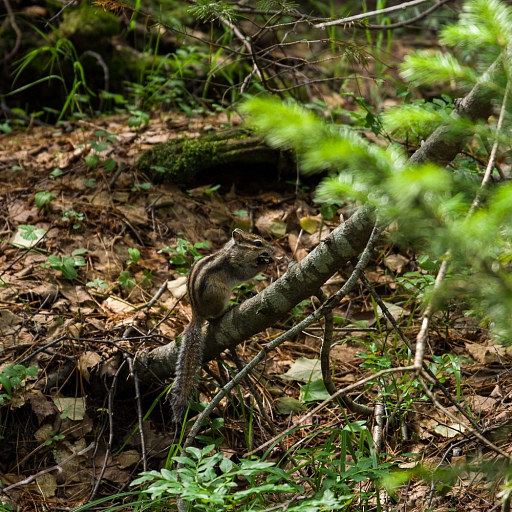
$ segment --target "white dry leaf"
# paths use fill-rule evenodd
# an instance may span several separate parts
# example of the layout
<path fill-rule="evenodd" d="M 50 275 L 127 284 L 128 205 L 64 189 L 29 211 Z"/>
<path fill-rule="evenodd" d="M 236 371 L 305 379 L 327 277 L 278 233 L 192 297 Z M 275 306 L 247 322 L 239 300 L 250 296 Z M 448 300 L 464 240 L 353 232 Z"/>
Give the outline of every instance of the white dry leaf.
<path fill-rule="evenodd" d="M 397 321 L 403 318 L 409 314 L 409 312 L 405 309 L 397 305 L 391 303 L 385 302 L 383 302 L 386 307 L 393 318 Z M 377 305 L 377 310 L 380 317 L 384 316 L 382 309 L 378 306 Z"/>
<path fill-rule="evenodd" d="M 435 432 L 443 437 L 447 438 L 451 438 L 455 437 L 461 433 L 463 433 L 467 430 L 466 426 L 460 423 L 456 423 L 448 425 L 438 423 L 434 427 Z"/>
<path fill-rule="evenodd" d="M 25 248 L 29 248 L 33 247 L 45 236 L 46 232 L 44 229 L 34 229 L 32 233 L 30 239 L 24 238 L 22 235 L 23 231 L 19 227 L 10 242 L 17 247 Z"/>
<path fill-rule="evenodd" d="M 186 288 L 187 278 L 186 276 L 181 276 L 176 279 L 167 282 L 167 288 L 172 295 L 177 299 L 178 299 L 184 296 L 186 292 Z"/>
<path fill-rule="evenodd" d="M 135 308 L 134 306 L 120 299 L 114 297 L 110 297 L 101 303 L 102 308 L 108 311 L 119 314 L 126 313 L 131 313 Z"/>
<path fill-rule="evenodd" d="M 65 398 L 53 397 L 52 399 L 58 409 L 60 413 L 66 413 L 66 417 L 74 421 L 79 421 L 84 419 L 86 408 L 86 402 L 85 397 Z"/>
<path fill-rule="evenodd" d="M 287 372 L 280 377 L 284 380 L 292 380 L 304 382 L 311 382 L 322 378 L 321 369 L 321 364 L 319 359 L 312 359 L 301 357 L 295 361 Z"/>

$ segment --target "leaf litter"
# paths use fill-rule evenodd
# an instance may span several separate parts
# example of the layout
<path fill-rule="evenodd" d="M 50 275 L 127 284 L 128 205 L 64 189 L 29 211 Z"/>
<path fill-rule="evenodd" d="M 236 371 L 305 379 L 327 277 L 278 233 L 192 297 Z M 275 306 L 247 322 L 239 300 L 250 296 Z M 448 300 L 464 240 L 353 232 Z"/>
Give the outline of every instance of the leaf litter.
<path fill-rule="evenodd" d="M 336 224 L 323 223 L 310 197 L 303 194 L 291 199 L 262 187 L 260 195 L 244 196 L 232 189 L 208 194 L 216 177 L 188 192 L 170 183 L 153 183 L 134 167 L 138 156 L 158 143 L 185 136 L 197 136 L 212 129 L 212 120 L 174 115 L 172 119 L 155 115 L 146 129 L 127 128 L 127 118 L 115 117 L 81 123 L 77 129 L 35 128 L 0 136 L 1 227 L 0 264 L 0 371 L 12 364 L 36 365 L 39 376 L 26 378 L 0 410 L 3 453 L 0 470 L 5 487 L 38 474 L 33 481 L 13 488 L 2 500 L 22 506 L 23 510 L 77 506 L 89 500 L 95 478 L 102 478 L 101 496 L 121 491 L 142 469 L 142 451 L 132 388 L 124 383 L 116 390 L 114 410 L 107 410 L 105 379 L 114 379 L 126 355 L 154 348 L 178 336 L 191 317 L 187 300 L 178 301 L 184 292 L 185 277 L 169 264 L 170 253 L 160 251 L 167 246 L 176 247 L 180 238 L 192 243 L 209 241 L 213 249 L 222 246 L 234 224 L 249 227 L 251 220 L 235 213 L 251 211 L 258 229 L 274 240 L 280 254 L 301 260 Z M 484 331 L 473 325 L 468 329 L 447 328 L 431 333 L 431 350 L 437 354 L 448 352 L 463 357 L 461 393 L 466 405 L 503 448 L 510 452 L 510 350 L 489 344 Z M 272 416 L 279 431 L 305 413 L 307 401 L 323 399 L 325 391 L 316 384 L 320 341 L 313 328 L 271 355 L 260 372 L 275 412 Z M 383 350 L 390 350 L 388 335 L 370 337 L 376 327 L 375 310 L 368 295 L 360 292 L 341 304 L 335 315 L 362 330 L 337 329 L 332 357 L 334 380 L 340 387 L 367 375 L 362 355 L 373 338 L 383 341 Z M 413 401 L 405 417 L 406 438 L 388 437 L 386 451 L 399 457 L 402 450 L 417 453 L 437 466 L 451 442 L 463 440 L 468 421 L 454 422 L 430 404 Z M 402 326 L 411 318 L 410 337 L 418 327 L 411 306 L 391 303 L 399 288 L 396 277 L 415 268 L 412 256 L 386 247 L 366 274 Z M 168 405 L 163 401 L 145 421 L 145 451 L 151 470 L 163 467 L 173 438 Z M 481 510 L 496 491 L 487 485 L 472 486 L 473 475 L 467 474 L 437 509 L 450 505 L 455 510 Z M 416 482 L 401 498 L 407 510 L 423 510 L 426 502 L 424 483 Z M 248 341 L 240 347 L 240 357 L 247 361 L 274 330 L 270 329 L 257 340 Z M 146 412 L 165 386 L 158 382 L 144 391 L 142 402 Z M 115 435 L 114 451 L 109 450 L 103 428 L 110 413 Z M 244 452 L 240 434 L 232 430 L 230 443 L 223 449 Z M 330 407 L 322 421 L 343 421 L 343 413 Z M 143 309 L 167 280 L 166 291 L 148 311 Z M 104 151 L 95 150 L 92 142 L 105 138 L 105 134 L 113 135 Z M 37 207 L 34 194 L 47 191 L 47 203 Z M 474 440 L 466 440 L 468 458 L 476 456 Z M 128 263 L 130 248 L 139 250 L 139 261 Z M 130 327 L 140 336 L 132 340 L 123 336 Z M 335 276 L 325 287 L 337 289 L 340 278 Z M 287 270 L 281 258 L 273 277 Z M 211 388 L 201 388 L 201 400 L 208 400 Z M 114 159 L 115 171 L 104 167 L 107 158 Z M 146 336 L 157 325 L 161 337 Z M 226 120 L 219 116 L 213 126 L 217 130 Z M 87 157 L 99 157 L 98 163 L 89 167 Z M 261 431 L 255 446 L 268 439 Z M 455 380 L 445 383 L 455 395 Z M 298 441 L 308 429 L 293 434 Z M 64 463 L 58 471 L 43 471 Z M 467 499 L 468 489 L 472 494 L 471 504 Z M 96 449 L 87 451 L 92 441 Z M 376 389 L 367 390 L 372 398 Z M 26 226 L 33 230 L 29 238 Z"/>

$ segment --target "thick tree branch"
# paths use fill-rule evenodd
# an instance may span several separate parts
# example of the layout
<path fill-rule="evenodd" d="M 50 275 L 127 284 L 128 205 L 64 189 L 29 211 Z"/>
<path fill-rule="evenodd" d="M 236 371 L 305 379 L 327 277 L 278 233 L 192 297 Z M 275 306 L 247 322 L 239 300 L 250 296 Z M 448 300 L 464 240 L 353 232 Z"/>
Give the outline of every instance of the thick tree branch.
<path fill-rule="evenodd" d="M 280 278 L 256 296 L 229 311 L 221 318 L 208 324 L 206 345 L 204 355 L 205 362 L 219 356 L 221 352 L 236 345 L 273 324 L 289 311 L 298 303 L 314 294 L 342 265 L 344 261 L 356 256 L 362 251 L 367 243 L 375 223 L 375 216 L 371 209 L 364 207 L 358 210 L 348 221 L 338 227 L 325 239 L 303 260 L 292 267 Z M 175 344 L 171 343 L 147 353 L 140 353 L 137 358 L 139 364 L 146 365 L 153 373 L 161 378 L 166 378 L 173 372 L 177 354 Z M 143 380 L 154 380 L 152 374 L 138 367 L 139 377 Z"/>

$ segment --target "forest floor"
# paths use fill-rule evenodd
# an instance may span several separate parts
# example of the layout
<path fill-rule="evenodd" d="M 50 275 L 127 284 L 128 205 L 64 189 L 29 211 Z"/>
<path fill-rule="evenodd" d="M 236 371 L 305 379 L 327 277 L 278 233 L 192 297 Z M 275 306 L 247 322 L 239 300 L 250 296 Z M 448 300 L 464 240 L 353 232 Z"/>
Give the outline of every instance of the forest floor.
<path fill-rule="evenodd" d="M 216 175 L 189 191 L 168 183 L 152 183 L 134 167 L 138 157 L 157 143 L 183 136 L 197 136 L 229 124 L 227 116 L 189 118 L 174 113 L 158 115 L 140 129 L 129 127 L 127 116 L 79 123 L 75 128 L 37 127 L 0 136 L 0 372 L 13 364 L 38 367 L 38 376 L 30 376 L 9 393 L 0 387 L 5 402 L 0 407 L 0 478 L 6 491 L 0 501 L 20 506 L 20 510 L 69 510 L 91 499 L 123 491 L 142 470 L 143 460 L 133 388 L 114 381 L 125 358 L 169 342 L 179 335 L 190 319 L 190 305 L 183 296 L 185 278 L 169 260 L 177 254 L 163 248 L 177 248 L 180 239 L 195 243 L 208 241 L 212 247 L 199 249 L 204 254 L 223 246 L 233 226 L 255 227 L 276 246 L 279 259 L 254 289 L 246 287 L 237 292 L 248 296 L 286 271 L 286 257 L 300 261 L 339 221 L 339 216 L 328 222 L 320 222 L 319 210 L 305 186 L 297 192 L 294 183 L 273 190 L 255 174 L 241 176 L 251 184 L 251 192 L 227 187 L 216 188 Z M 427 358 L 452 394 L 462 403 L 492 440 L 508 453 L 511 449 L 511 350 L 491 344 L 485 332 L 456 306 L 435 317 Z M 398 465 L 413 464 L 407 454 L 418 453 L 427 467 L 450 466 L 471 461 L 493 461 L 493 454 L 475 439 L 465 418 L 455 421 L 405 385 L 388 393 L 392 401 L 406 395 L 398 428 L 385 433 L 383 450 Z M 395 365 L 407 364 L 407 353 L 385 320 L 377 314 L 368 292 L 361 287 L 344 300 L 334 314 L 345 321 L 337 326 L 331 357 L 335 382 L 340 388 L 370 374 L 364 352 L 376 360 L 384 355 Z M 308 407 L 316 403 L 304 387 L 320 357 L 321 325 L 282 345 L 259 369 L 258 385 L 277 431 L 281 432 L 306 412 L 289 408 L 286 399 L 301 400 Z M 500 479 L 484 472 L 461 471 L 449 492 L 434 492 L 438 482 L 414 479 L 388 510 L 496 510 Z M 401 250 L 384 238 L 365 275 L 413 341 L 418 330 L 420 307 L 405 289 L 408 271 L 423 275 L 414 254 Z M 145 459 L 150 469 L 164 468 L 173 437 L 168 404 L 161 396 L 170 380 L 141 390 L 143 414 L 160 398 L 145 421 Z M 271 438 L 258 414 L 252 439 L 244 435 L 244 423 L 225 403 L 222 451 L 242 456 Z M 320 424 L 344 425 L 344 412 L 333 404 L 314 417 L 313 425 L 289 435 L 288 447 L 306 436 Z M 280 330 L 278 325 L 239 347 L 239 357 L 246 362 Z M 376 395 L 376 385 L 353 398 L 368 404 Z M 344 276 L 334 276 L 324 289 L 333 293 L 344 281 Z M 200 386 L 202 401 L 209 401 L 213 387 L 206 382 Z M 298 316 L 313 309 L 315 303 L 301 304 L 293 313 Z M 244 386 L 240 396 L 249 408 L 253 392 Z M 219 372 L 221 365 L 211 364 L 208 379 Z M 165 292 L 153 303 L 149 302 L 167 281 Z M 455 379 L 458 360 L 461 367 L 461 381 Z M 454 443 L 459 445 L 459 456 L 451 456 Z M 442 404 L 453 413 L 455 409 L 446 401 Z M 292 325 L 292 315 L 282 325 Z"/>

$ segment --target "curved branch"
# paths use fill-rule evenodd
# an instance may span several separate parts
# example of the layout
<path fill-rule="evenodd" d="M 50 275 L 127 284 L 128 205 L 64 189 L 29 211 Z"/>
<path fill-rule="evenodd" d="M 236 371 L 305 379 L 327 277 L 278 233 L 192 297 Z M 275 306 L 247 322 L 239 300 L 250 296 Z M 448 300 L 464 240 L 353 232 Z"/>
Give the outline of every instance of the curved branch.
<path fill-rule="evenodd" d="M 326 389 L 331 396 L 336 394 L 338 391 L 332 379 L 330 364 L 330 355 L 333 333 L 333 314 L 332 307 L 328 307 L 327 303 L 331 299 L 320 289 L 315 296 L 322 302 L 325 307 L 324 320 L 324 333 L 321 348 L 320 357 L 322 377 Z M 340 406 L 346 408 L 355 413 L 365 416 L 370 416 L 373 412 L 373 408 L 362 405 L 355 402 L 348 396 L 342 394 L 338 396 L 338 402 Z"/>

